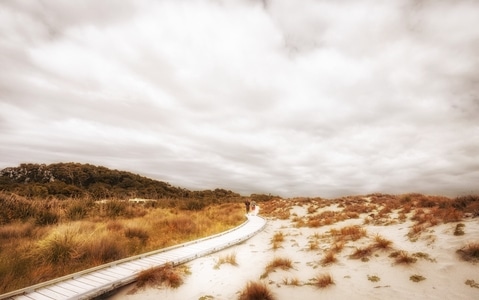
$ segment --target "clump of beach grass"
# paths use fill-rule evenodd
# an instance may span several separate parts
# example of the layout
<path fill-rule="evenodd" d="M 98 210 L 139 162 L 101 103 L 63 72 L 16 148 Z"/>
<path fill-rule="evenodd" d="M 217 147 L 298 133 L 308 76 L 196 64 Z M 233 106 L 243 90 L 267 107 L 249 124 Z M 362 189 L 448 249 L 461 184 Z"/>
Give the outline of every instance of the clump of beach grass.
<path fill-rule="evenodd" d="M 238 299 L 241 300 L 275 300 L 276 298 L 272 292 L 265 283 L 261 282 L 257 282 L 249 281 L 246 286 L 241 293 Z"/>
<path fill-rule="evenodd" d="M 214 269 L 219 269 L 221 265 L 227 263 L 233 266 L 238 266 L 238 264 L 236 258 L 236 253 L 234 252 L 224 256 L 220 256 L 217 261 L 214 267 Z"/>

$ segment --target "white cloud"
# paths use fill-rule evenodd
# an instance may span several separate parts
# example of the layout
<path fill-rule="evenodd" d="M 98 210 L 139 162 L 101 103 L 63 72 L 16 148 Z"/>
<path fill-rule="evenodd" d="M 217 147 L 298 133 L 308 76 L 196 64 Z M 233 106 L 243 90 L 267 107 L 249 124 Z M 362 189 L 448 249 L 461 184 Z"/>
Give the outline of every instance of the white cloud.
<path fill-rule="evenodd" d="M 456 194 L 477 192 L 479 135 L 476 119 L 479 108 L 477 89 L 479 36 L 475 23 L 479 16 L 478 4 L 473 1 L 388 1 L 309 1 L 298 3 L 287 1 L 137 1 L 109 2 L 87 1 L 79 3 L 50 0 L 41 2 L 4 2 L 0 4 L 0 61 L 4 70 L 0 76 L 0 138 L 1 168 L 25 162 L 80 161 L 128 170 L 192 189 L 226 188 L 246 194 L 261 192 L 286 196 L 299 195 L 333 196 L 374 192 L 413 192 Z"/>

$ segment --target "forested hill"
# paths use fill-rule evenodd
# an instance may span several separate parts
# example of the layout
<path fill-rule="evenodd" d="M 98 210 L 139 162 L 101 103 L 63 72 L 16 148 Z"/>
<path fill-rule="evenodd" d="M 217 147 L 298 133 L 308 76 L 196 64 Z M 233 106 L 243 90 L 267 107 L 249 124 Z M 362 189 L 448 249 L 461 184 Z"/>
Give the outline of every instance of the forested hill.
<path fill-rule="evenodd" d="M 114 170 L 101 166 L 96 166 L 88 164 L 72 163 L 56 163 L 51 165 L 39 164 L 22 164 L 17 167 L 9 167 L 0 171 L 0 191 L 12 192 L 27 197 L 35 197 L 46 198 L 50 197 L 65 198 L 72 198 L 89 197 L 97 199 L 119 198 L 123 199 L 135 197 L 153 199 L 169 198 L 220 199 L 238 197 L 241 195 L 222 189 L 199 191 L 192 191 L 182 188 L 172 186 L 168 183 L 152 179 L 125 171 Z"/>

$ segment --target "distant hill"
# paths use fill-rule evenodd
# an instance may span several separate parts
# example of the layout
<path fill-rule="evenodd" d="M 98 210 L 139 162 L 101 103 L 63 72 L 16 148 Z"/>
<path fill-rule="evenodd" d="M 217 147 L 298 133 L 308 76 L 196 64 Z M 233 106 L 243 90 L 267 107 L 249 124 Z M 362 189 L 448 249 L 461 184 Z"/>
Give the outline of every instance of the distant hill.
<path fill-rule="evenodd" d="M 70 163 L 57 163 L 48 165 L 27 163 L 21 164 L 17 167 L 9 167 L 0 171 L 0 191 L 12 192 L 30 198 L 47 198 L 51 197 L 62 198 L 74 198 L 89 197 L 96 199 L 118 198 L 123 199 L 135 197 L 153 199 L 171 198 L 176 199 L 206 199 L 210 200 L 240 197 L 240 195 L 228 190 L 221 189 L 198 191 L 192 191 L 182 188 L 172 186 L 168 183 L 152 179 L 125 171 L 114 170 L 101 166 L 68 162 Z"/>

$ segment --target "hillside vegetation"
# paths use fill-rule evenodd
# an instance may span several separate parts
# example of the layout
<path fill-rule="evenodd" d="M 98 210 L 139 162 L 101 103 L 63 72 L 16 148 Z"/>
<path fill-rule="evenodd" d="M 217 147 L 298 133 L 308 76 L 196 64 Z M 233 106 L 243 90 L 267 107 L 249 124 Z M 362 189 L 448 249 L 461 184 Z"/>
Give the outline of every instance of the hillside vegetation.
<path fill-rule="evenodd" d="M 182 188 L 172 186 L 168 183 L 152 179 L 128 172 L 109 169 L 105 167 L 76 163 L 34 164 L 26 163 L 16 167 L 9 167 L 0 171 L 0 191 L 12 192 L 21 196 L 29 198 L 56 198 L 60 199 L 71 198 L 111 199 L 116 198 L 124 199 L 133 198 L 162 199 L 167 198 L 180 199 L 203 199 L 212 201 L 240 197 L 237 193 L 222 189 L 199 191 L 192 191 Z"/>

